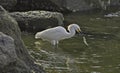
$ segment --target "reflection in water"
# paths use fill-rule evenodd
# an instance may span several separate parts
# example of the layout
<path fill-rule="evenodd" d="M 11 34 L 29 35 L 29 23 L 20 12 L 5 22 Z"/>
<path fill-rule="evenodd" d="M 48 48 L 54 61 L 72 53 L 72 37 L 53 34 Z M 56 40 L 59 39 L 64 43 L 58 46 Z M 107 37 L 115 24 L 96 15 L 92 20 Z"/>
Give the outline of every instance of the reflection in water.
<path fill-rule="evenodd" d="M 65 41 L 60 41 L 59 47 L 57 49 L 53 48 L 50 43 L 39 40 L 35 40 L 33 35 L 27 36 L 23 35 L 23 38 L 26 44 L 30 51 L 31 56 L 35 59 L 37 64 L 42 65 L 47 72 L 48 73 L 119 73 L 120 71 L 120 44 L 119 46 L 120 40 L 120 29 L 117 29 L 120 27 L 119 22 L 120 24 L 119 18 L 115 19 L 104 19 L 100 18 L 99 20 L 95 18 L 99 16 L 84 16 L 77 14 L 73 14 L 73 16 L 71 15 L 69 15 L 65 18 L 73 17 L 71 18 L 76 20 L 75 21 L 71 20 L 71 21 L 79 23 L 86 23 L 83 25 L 81 25 L 82 29 L 87 31 L 84 31 L 85 36 L 89 45 L 90 46 L 86 46 L 83 41 L 82 37 L 77 35 L 74 37 L 69 39 L 63 40 Z M 80 17 L 82 18 L 81 21 L 75 19 L 75 18 L 80 19 Z M 91 18 L 95 20 L 93 20 L 91 22 Z M 71 19 L 66 19 L 69 20 Z M 114 26 L 113 24 L 114 22 Z M 86 22 L 87 21 L 89 22 Z"/>

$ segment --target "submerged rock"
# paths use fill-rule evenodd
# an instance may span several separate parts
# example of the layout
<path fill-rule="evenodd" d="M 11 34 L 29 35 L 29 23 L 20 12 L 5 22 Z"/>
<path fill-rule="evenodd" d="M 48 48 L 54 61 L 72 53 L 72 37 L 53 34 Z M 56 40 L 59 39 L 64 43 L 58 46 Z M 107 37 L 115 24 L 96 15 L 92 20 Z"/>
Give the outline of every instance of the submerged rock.
<path fill-rule="evenodd" d="M 34 65 L 34 61 L 28 53 L 27 49 L 26 49 L 24 44 L 21 38 L 21 33 L 17 23 L 5 10 L 1 5 L 0 8 L 0 31 L 4 33 L 0 33 L 0 65 L 1 63 L 0 68 L 0 72 L 3 73 L 32 73 L 32 71 L 35 71 L 37 73 L 44 73 L 44 72 L 41 67 L 35 64 Z M 4 64 L 3 62 L 4 59 Z M 7 35 L 4 35 L 5 34 Z"/>
<path fill-rule="evenodd" d="M 61 25 L 63 24 L 63 22 L 64 18 L 62 14 L 57 12 L 42 11 L 30 11 L 26 12 L 14 12 L 9 14 L 16 19 L 20 27 L 21 31 L 36 32 L 47 28 L 50 27 Z"/>
<path fill-rule="evenodd" d="M 120 17 L 120 11 L 113 13 L 111 13 L 103 16 L 106 17 L 110 17 L 108 18 L 115 17 Z"/>

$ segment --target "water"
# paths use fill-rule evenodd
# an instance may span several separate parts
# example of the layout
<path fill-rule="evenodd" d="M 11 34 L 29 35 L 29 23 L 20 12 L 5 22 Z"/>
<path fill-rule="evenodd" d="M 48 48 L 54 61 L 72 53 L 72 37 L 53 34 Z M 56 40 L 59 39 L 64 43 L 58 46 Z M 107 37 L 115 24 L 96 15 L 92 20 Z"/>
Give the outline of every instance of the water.
<path fill-rule="evenodd" d="M 60 42 L 59 47 L 55 49 L 50 43 L 40 40 L 36 40 L 34 39 L 34 35 L 30 34 L 23 34 L 22 36 L 27 48 L 28 48 L 31 55 L 36 61 L 36 64 L 43 66 L 47 73 L 119 73 L 120 71 L 120 18 L 104 18 L 102 14 L 87 14 L 73 13 L 65 16 L 66 21 L 68 21 L 71 23 L 76 23 L 80 25 L 85 35 L 87 43 L 90 45 L 88 46 L 87 46 L 84 44 L 82 36 L 76 35 L 72 38 L 61 41 Z"/>

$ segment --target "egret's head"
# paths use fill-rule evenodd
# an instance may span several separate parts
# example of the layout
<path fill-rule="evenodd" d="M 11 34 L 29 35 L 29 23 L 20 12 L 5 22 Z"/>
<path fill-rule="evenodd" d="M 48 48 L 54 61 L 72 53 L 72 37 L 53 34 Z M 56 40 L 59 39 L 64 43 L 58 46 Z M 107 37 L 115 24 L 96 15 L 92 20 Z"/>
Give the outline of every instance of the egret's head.
<path fill-rule="evenodd" d="M 79 34 L 81 31 L 80 26 L 77 24 L 71 24 L 70 27 L 71 27 L 77 31 Z M 68 26 L 68 28 L 69 28 L 69 27 Z"/>

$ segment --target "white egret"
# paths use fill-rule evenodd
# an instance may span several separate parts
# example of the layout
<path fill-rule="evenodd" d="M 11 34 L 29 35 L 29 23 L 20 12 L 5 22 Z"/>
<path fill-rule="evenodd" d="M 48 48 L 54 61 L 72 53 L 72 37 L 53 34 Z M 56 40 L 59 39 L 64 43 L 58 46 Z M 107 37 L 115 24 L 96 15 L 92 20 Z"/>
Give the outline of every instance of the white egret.
<path fill-rule="evenodd" d="M 65 28 L 61 26 L 56 27 L 47 29 L 40 32 L 37 32 L 35 36 L 35 40 L 36 39 L 42 38 L 40 39 L 45 40 L 51 42 L 51 44 L 56 45 L 60 42 L 58 41 L 65 39 L 73 37 L 75 35 L 76 31 L 79 32 L 82 30 L 80 29 L 79 25 L 75 24 L 70 24 L 68 27 L 68 31 L 70 32 L 67 32 Z"/>

